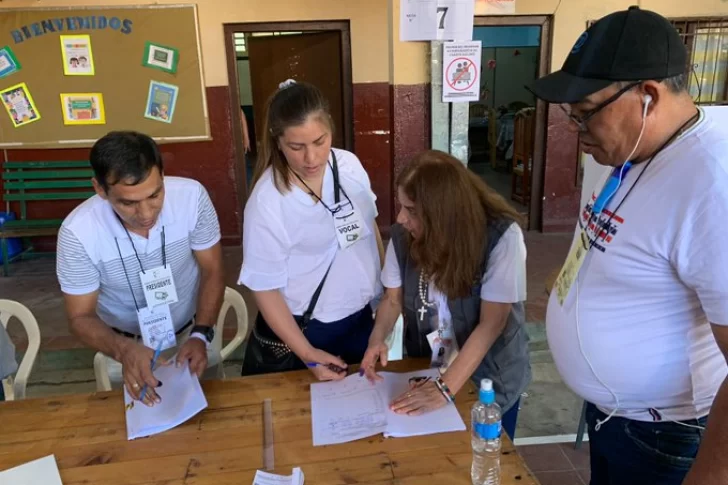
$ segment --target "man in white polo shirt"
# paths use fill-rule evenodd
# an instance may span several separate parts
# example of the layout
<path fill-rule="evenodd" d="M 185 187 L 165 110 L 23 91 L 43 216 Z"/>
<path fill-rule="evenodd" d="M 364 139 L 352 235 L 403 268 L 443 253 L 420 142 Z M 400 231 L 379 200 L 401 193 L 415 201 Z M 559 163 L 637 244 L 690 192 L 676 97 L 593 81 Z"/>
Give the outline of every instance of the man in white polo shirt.
<path fill-rule="evenodd" d="M 65 220 L 59 232 L 57 254 L 57 274 L 64 296 L 71 331 L 86 344 L 122 364 L 123 381 L 131 395 L 139 399 L 143 386 L 148 386 L 143 402 L 151 406 L 160 399 L 154 390 L 160 384 L 154 377 L 151 366 L 154 354 L 181 344 L 177 357 L 177 364 L 188 361 L 192 372 L 201 375 L 208 363 L 207 350 L 213 339 L 213 330 L 224 296 L 224 280 L 219 225 L 215 210 L 204 187 L 195 180 L 176 177 L 164 177 L 162 159 L 156 143 L 148 136 L 134 132 L 112 132 L 97 141 L 90 153 L 96 195 L 79 205 Z"/>
<path fill-rule="evenodd" d="M 580 138 L 581 148 L 600 164 L 611 167 L 579 215 L 578 235 L 551 294 L 546 315 L 548 342 L 557 367 L 567 385 L 588 402 L 587 414 L 590 442 L 592 485 L 713 485 L 728 483 L 728 388 L 726 358 L 728 354 L 728 246 L 725 241 L 725 223 L 728 219 L 728 130 L 697 109 L 687 88 L 687 52 L 684 42 L 669 21 L 655 13 L 634 7 L 599 20 L 578 39 L 561 70 L 538 80 L 532 88 L 537 97 L 562 106 Z"/>

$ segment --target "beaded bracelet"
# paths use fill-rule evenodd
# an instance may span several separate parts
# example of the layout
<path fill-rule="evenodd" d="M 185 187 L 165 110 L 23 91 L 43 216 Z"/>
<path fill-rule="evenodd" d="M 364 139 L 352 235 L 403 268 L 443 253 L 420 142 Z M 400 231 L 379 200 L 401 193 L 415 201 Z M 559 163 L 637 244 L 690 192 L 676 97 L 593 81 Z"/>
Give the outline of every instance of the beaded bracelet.
<path fill-rule="evenodd" d="M 439 390 L 447 400 L 448 402 L 453 403 L 455 402 L 455 397 L 452 393 L 449 388 L 439 376 L 434 381 Z"/>

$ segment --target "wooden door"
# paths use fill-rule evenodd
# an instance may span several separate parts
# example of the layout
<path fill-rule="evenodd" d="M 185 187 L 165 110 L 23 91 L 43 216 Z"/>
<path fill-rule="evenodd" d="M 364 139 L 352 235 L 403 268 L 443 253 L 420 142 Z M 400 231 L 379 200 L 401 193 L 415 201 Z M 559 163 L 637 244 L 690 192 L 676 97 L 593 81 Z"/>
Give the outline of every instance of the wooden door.
<path fill-rule="evenodd" d="M 251 81 L 255 126 L 257 135 L 263 133 L 266 100 L 278 89 L 278 84 L 290 78 L 310 83 L 318 87 L 329 102 L 334 125 L 333 146 L 341 148 L 351 148 L 345 146 L 343 129 L 345 124 L 343 109 L 344 105 L 341 42 L 341 33 L 337 31 L 330 31 L 293 35 L 281 35 L 277 36 L 249 37 L 247 47 L 250 65 Z"/>

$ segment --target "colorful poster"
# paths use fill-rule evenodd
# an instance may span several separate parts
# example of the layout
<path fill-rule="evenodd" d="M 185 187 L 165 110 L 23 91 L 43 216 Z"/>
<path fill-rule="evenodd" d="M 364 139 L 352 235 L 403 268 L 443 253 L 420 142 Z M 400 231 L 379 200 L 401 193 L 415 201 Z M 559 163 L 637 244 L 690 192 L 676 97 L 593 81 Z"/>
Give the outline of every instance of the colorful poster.
<path fill-rule="evenodd" d="M 60 96 L 62 105 L 64 125 L 82 125 L 105 124 L 105 113 L 102 93 L 62 93 Z"/>
<path fill-rule="evenodd" d="M 4 46 L 0 51 L 0 78 L 3 78 L 12 74 L 20 70 L 21 66 L 14 54 L 12 50 L 9 46 Z"/>
<path fill-rule="evenodd" d="M 41 118 L 28 89 L 26 83 L 21 83 L 0 91 L 0 96 L 15 128 L 37 121 Z"/>
<path fill-rule="evenodd" d="M 64 70 L 64 74 L 69 76 L 74 75 L 84 75 L 91 76 L 95 74 L 94 64 L 90 36 L 88 35 L 60 35 Z"/>
<path fill-rule="evenodd" d="M 171 73 L 176 73 L 179 59 L 179 54 L 177 49 L 170 47 L 163 46 L 147 42 L 145 46 L 145 50 L 142 64 L 146 67 L 154 68 Z"/>
<path fill-rule="evenodd" d="M 156 81 L 151 81 L 149 91 L 144 117 L 167 123 L 171 123 L 175 109 L 179 88 L 176 86 Z"/>

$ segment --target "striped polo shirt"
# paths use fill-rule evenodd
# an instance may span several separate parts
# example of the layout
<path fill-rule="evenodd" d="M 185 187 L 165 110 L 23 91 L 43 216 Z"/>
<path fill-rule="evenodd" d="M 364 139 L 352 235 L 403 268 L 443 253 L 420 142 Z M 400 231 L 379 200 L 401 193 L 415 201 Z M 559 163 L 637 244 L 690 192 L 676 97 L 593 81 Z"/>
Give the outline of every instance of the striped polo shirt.
<path fill-rule="evenodd" d="M 57 247 L 57 275 L 62 291 L 70 295 L 83 295 L 98 291 L 97 315 L 108 325 L 133 334 L 140 334 L 135 304 L 129 286 L 130 281 L 138 307 L 145 307 L 146 303 L 140 277 L 141 268 L 134 251 L 134 247 L 145 271 L 162 265 L 162 233 L 164 229 L 167 264 L 171 267 L 179 301 L 171 304 L 170 309 L 175 329 L 179 329 L 192 319 L 196 311 L 197 295 L 200 279 L 200 271 L 193 252 L 208 249 L 219 242 L 221 236 L 217 215 L 205 188 L 196 180 L 166 176 L 164 180 L 165 192 L 163 206 L 157 221 L 146 238 L 132 232 L 127 233 L 108 202 L 97 195 L 83 202 L 65 219 L 59 232 Z"/>

